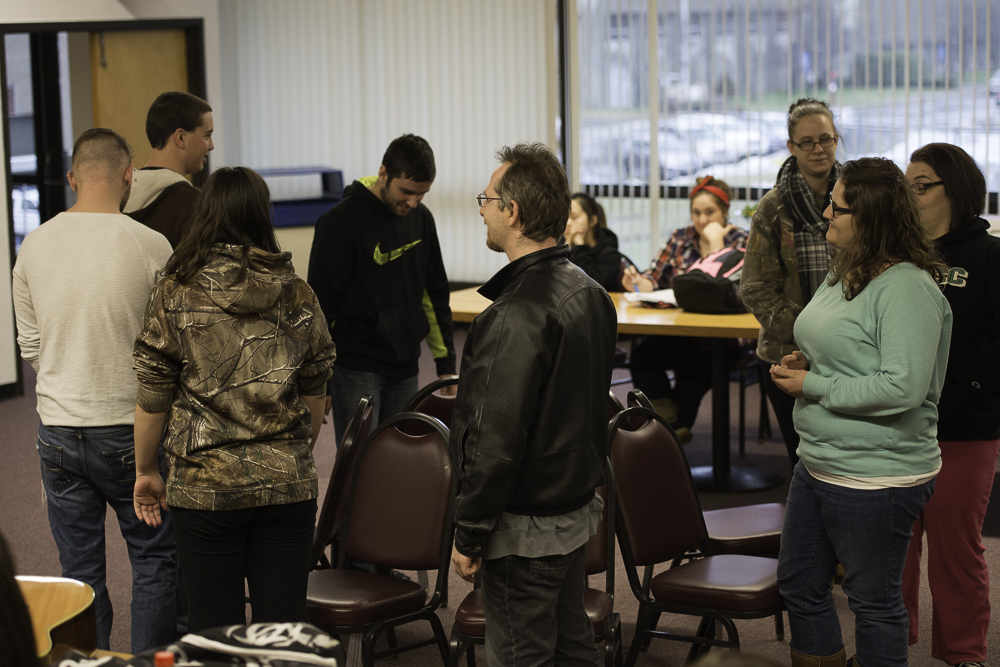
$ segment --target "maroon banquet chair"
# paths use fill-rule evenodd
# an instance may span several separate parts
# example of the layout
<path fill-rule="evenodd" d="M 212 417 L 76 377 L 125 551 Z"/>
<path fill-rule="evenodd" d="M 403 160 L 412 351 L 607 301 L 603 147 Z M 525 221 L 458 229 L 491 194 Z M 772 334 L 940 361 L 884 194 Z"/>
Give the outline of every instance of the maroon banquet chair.
<path fill-rule="evenodd" d="M 339 559 L 338 536 L 347 508 L 349 485 L 357 458 L 358 447 L 369 435 L 372 424 L 372 396 L 366 396 L 361 399 L 338 447 L 330 479 L 319 515 L 313 543 L 310 554 L 310 569 L 328 569 Z M 331 553 L 327 557 L 327 546 Z"/>
<path fill-rule="evenodd" d="M 683 448 L 667 423 L 655 412 L 643 407 L 630 407 L 614 418 L 609 426 L 608 447 L 616 481 L 617 537 L 630 588 L 639 603 L 635 634 L 624 665 L 633 666 L 647 638 L 661 638 L 692 643 L 689 662 L 713 645 L 739 650 L 739 634 L 733 619 L 765 618 L 779 614 L 784 608 L 776 583 L 776 559 L 732 554 L 713 555 L 704 517 Z M 694 636 L 656 630 L 661 613 L 695 616 L 701 619 Z M 695 551 L 704 556 L 674 565 L 652 577 L 648 589 L 643 584 L 638 569 L 682 560 Z M 726 640 L 714 637 L 717 622 L 725 630 Z M 636 417 L 645 423 L 631 431 Z"/>
<path fill-rule="evenodd" d="M 428 645 L 437 645 L 444 663 L 448 662 L 448 640 L 437 614 L 449 568 L 453 537 L 452 506 L 457 484 L 448 449 L 448 429 L 438 420 L 418 413 L 404 412 L 384 420 L 360 446 L 350 485 L 347 511 L 341 529 L 341 546 L 336 569 L 318 569 L 310 572 L 307 599 L 308 621 L 336 635 L 356 635 L 350 640 L 360 642 L 361 662 L 367 667 L 374 665 L 374 660 Z M 343 568 L 347 556 L 383 569 L 435 570 L 436 576 L 431 592 L 416 582 L 387 575 Z M 432 636 L 376 652 L 378 638 L 398 626 L 424 620 L 431 625 Z M 422 421 L 432 428 L 430 434 L 408 435 L 396 427 L 408 420 Z M 357 645 L 348 649 L 355 654 Z"/>
<path fill-rule="evenodd" d="M 410 399 L 404 408 L 405 412 L 417 412 L 435 417 L 450 429 L 455 403 L 456 395 L 444 396 L 438 392 L 442 387 L 457 385 L 459 381 L 459 375 L 452 375 L 443 377 L 432 382 L 419 389 Z M 413 435 L 417 435 L 429 432 L 429 427 L 421 422 L 406 422 L 400 427 L 403 431 Z"/>
<path fill-rule="evenodd" d="M 703 512 L 711 553 L 715 555 L 729 554 L 776 557 L 780 548 L 780 541 L 785 509 L 785 503 L 766 503 L 711 510 Z M 629 407 L 641 406 L 652 410 L 651 403 L 641 390 L 635 389 L 628 392 L 627 399 Z M 783 617 L 781 613 L 775 615 L 775 631 L 777 640 L 784 640 L 784 626 Z M 647 568 L 643 580 L 644 589 L 649 591 L 649 582 L 652 576 L 652 568 Z M 635 428 L 637 419 L 632 419 L 629 427 Z M 698 557 L 701 553 L 695 552 L 687 556 Z"/>

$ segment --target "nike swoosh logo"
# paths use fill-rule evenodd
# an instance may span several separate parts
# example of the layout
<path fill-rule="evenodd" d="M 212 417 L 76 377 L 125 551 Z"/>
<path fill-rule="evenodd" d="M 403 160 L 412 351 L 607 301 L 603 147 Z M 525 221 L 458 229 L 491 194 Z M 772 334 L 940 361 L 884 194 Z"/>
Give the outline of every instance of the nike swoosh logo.
<path fill-rule="evenodd" d="M 374 250 L 374 260 L 376 264 L 381 266 L 386 264 L 391 261 L 398 259 L 404 252 L 412 248 L 420 243 L 422 239 L 418 239 L 399 248 L 392 250 L 387 253 L 380 252 L 380 244 L 377 244 Z"/>

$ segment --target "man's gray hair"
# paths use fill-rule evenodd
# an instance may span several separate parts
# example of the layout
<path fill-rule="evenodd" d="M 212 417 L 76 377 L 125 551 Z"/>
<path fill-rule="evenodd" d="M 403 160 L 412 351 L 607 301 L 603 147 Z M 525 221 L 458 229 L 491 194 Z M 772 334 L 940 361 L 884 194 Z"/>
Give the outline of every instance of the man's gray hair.
<path fill-rule="evenodd" d="M 570 189 L 564 168 L 555 155 L 546 145 L 535 142 L 502 147 L 496 154 L 498 161 L 511 165 L 499 180 L 496 188 L 500 207 L 505 210 L 513 200 L 517 202 L 522 224 L 522 234 L 533 241 L 542 242 L 549 238 L 557 238 L 564 232 L 571 206 Z"/>

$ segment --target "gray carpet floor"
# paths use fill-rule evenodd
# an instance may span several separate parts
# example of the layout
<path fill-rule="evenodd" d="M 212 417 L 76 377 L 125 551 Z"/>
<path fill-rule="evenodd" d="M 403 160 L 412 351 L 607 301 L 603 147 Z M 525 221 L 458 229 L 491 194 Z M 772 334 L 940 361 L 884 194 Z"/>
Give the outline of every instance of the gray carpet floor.
<path fill-rule="evenodd" d="M 60 576 L 58 557 L 48 526 L 40 479 L 39 462 L 33 446 L 37 431 L 33 371 L 24 364 L 25 396 L 0 402 L 0 529 L 11 544 L 20 574 Z M 700 498 L 704 509 L 784 500 L 787 494 L 788 460 L 778 436 L 759 443 L 756 438 L 759 391 L 756 385 L 747 389 L 747 453 L 741 457 L 736 450 L 737 419 L 736 384 L 731 384 L 733 464 L 777 472 L 785 478 L 785 485 L 765 491 L 733 494 L 703 493 Z M 114 515 L 110 512 L 106 526 L 109 587 L 116 614 L 111 649 L 129 652 L 129 610 L 131 573 L 126 551 Z M 744 652 L 770 658 L 780 664 L 788 664 L 788 641 L 775 640 L 772 618 L 737 622 Z M 707 396 L 694 429 L 694 440 L 685 448 L 692 466 L 710 465 L 710 402 Z M 637 606 L 629 588 L 620 558 L 616 570 L 616 606 L 622 615 L 626 650 L 631 641 Z M 925 581 L 921 604 L 921 642 L 910 649 L 910 664 L 920 667 L 942 664 L 930 657 L 930 597 Z M 682 665 L 688 646 L 659 640 L 640 656 L 638 665 Z M 328 427 L 322 433 L 315 453 L 321 480 L 320 495 L 322 499 L 335 456 L 333 429 Z M 452 604 L 438 611 L 446 631 L 450 631 L 456 604 L 472 586 L 451 575 L 450 586 Z M 419 667 L 442 664 L 436 648 L 428 647 L 402 655 L 395 664 Z M 835 598 L 849 655 L 853 646 L 853 619 L 844 594 L 837 588 Z M 662 618 L 660 628 L 693 633 L 696 623 L 690 618 L 671 616 Z M 991 571 L 1000 571 L 1000 538 L 992 537 L 985 540 Z M 416 624 L 399 630 L 400 641 L 428 632 L 427 624 Z M 1000 664 L 999 641 L 995 623 L 990 634 L 990 660 Z M 429 357 L 425 352 L 421 369 L 422 385 L 435 377 Z M 622 398 L 631 385 L 623 385 L 615 388 Z M 455 332 L 459 350 L 465 333 Z M 991 597 L 996 607 L 998 592 L 995 586 Z M 485 656 L 480 653 L 480 664 L 485 665 Z"/>

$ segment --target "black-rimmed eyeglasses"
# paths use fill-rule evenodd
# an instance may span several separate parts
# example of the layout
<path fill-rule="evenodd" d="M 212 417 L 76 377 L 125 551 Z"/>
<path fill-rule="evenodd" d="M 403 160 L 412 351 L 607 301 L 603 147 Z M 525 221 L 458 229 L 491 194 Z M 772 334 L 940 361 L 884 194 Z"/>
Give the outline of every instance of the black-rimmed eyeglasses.
<path fill-rule="evenodd" d="M 838 214 L 852 214 L 855 212 L 851 209 L 841 207 L 834 203 L 833 199 L 831 194 L 829 201 L 829 205 L 832 209 L 833 214 L 832 218 L 836 218 Z"/>
<path fill-rule="evenodd" d="M 485 192 L 484 192 L 477 196 L 477 201 L 480 208 L 486 205 L 489 201 L 494 200 L 500 201 L 502 199 L 498 197 L 490 197 L 486 196 Z"/>
<path fill-rule="evenodd" d="M 806 139 L 800 142 L 796 142 L 791 140 L 789 141 L 805 152 L 811 152 L 817 144 L 824 148 L 828 148 L 837 143 L 840 135 L 835 135 L 831 137 L 827 136 L 815 141 L 811 139 Z"/>
<path fill-rule="evenodd" d="M 940 180 L 935 182 L 917 182 L 910 184 L 911 190 L 917 195 L 922 195 L 930 188 L 934 186 L 943 185 L 945 181 Z"/>

